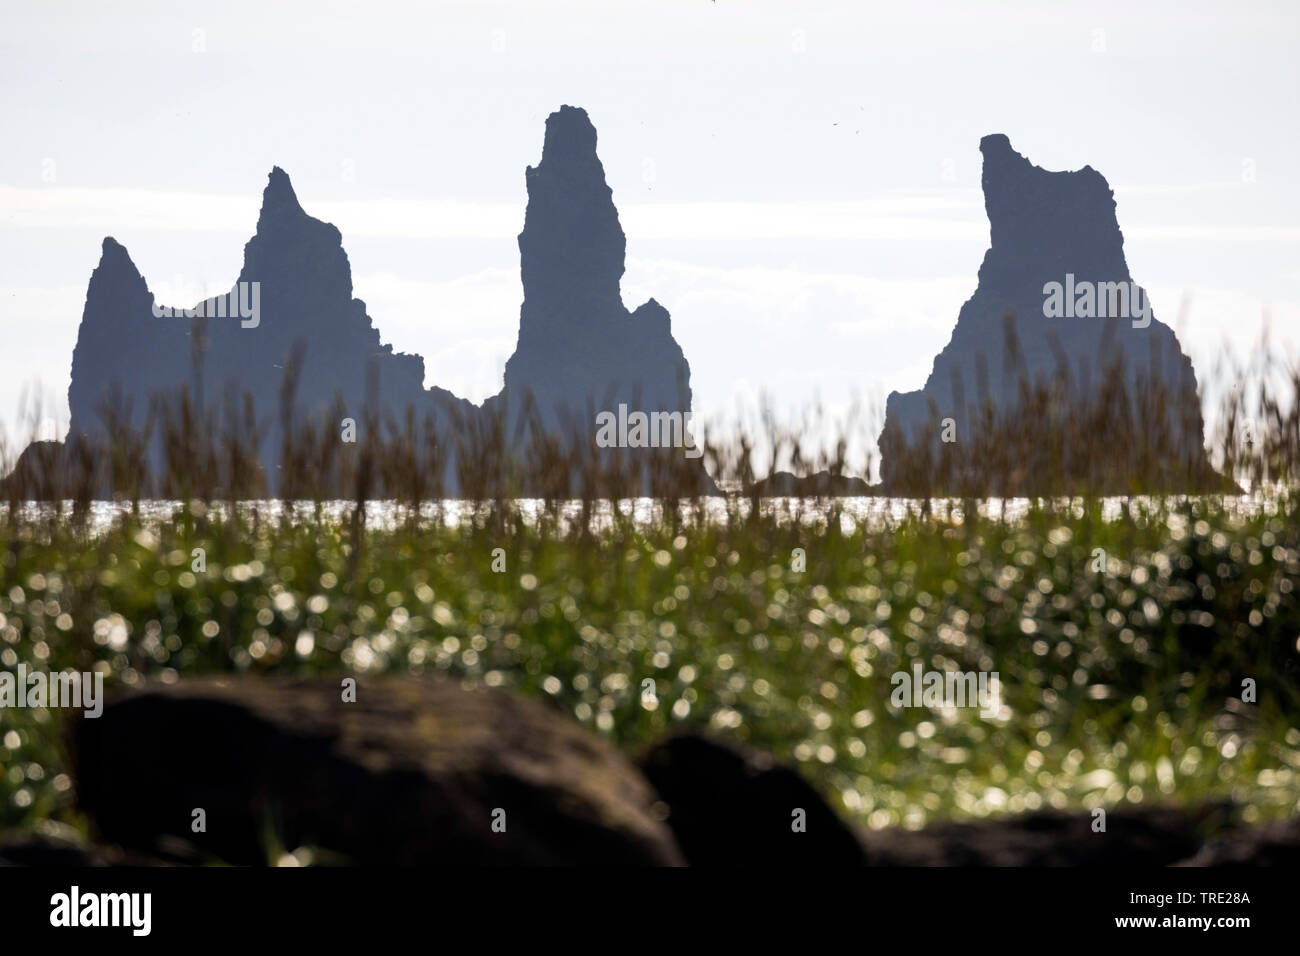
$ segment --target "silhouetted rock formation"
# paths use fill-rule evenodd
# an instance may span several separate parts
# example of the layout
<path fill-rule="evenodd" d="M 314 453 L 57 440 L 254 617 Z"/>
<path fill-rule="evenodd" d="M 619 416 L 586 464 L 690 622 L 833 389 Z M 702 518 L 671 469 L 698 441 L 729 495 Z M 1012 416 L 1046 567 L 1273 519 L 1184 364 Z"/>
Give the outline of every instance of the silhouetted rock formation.
<path fill-rule="evenodd" d="M 541 164 L 527 170 L 529 204 L 519 243 L 525 292 L 517 350 L 507 366 L 503 391 L 479 408 L 440 388 L 424 389 L 424 361 L 383 344 L 362 300 L 354 299 L 350 266 L 338 229 L 303 212 L 287 175 L 277 167 L 270 173 L 255 234 L 245 246 L 243 267 L 231 292 L 196 304 L 159 304 L 123 246 L 109 237 L 91 278 L 71 368 L 69 448 L 94 461 L 96 494 L 104 494 L 123 475 L 145 476 L 144 494 L 181 495 L 208 468 L 207 485 L 284 495 L 308 494 L 296 476 L 313 472 L 314 489 L 332 495 L 352 493 L 360 448 L 378 437 L 415 436 L 412 467 L 433 477 L 425 485 L 445 494 L 462 493 L 469 474 L 479 491 L 570 494 L 585 490 L 576 472 L 597 461 L 606 472 L 622 472 L 626 490 L 714 490 L 702 464 L 679 448 L 597 448 L 597 412 L 627 410 L 677 414 L 677 437 L 689 441 L 689 366 L 670 332 L 668 312 L 653 299 L 629 314 L 620 300 L 625 241 L 595 147 L 596 134 L 584 111 L 566 106 L 548 118 Z M 195 437 L 245 449 L 243 460 L 193 460 Z M 345 417 L 357 425 L 356 444 L 341 441 Z M 383 492 L 382 479 L 372 478 L 370 492 Z M 296 449 L 285 438 L 310 438 Z"/>
<path fill-rule="evenodd" d="M 652 492 L 665 471 L 675 485 L 712 491 L 713 485 L 698 460 L 686 460 L 683 447 L 595 452 L 596 415 L 603 411 L 617 414 L 620 404 L 645 413 L 659 412 L 684 416 L 679 430 L 682 443 L 689 443 L 687 423 L 691 409 L 690 368 L 671 332 L 669 313 L 652 298 L 630 313 L 620 297 L 626 242 L 596 148 L 597 132 L 583 109 L 565 106 L 548 117 L 540 164 L 526 170 L 528 206 L 519 244 L 524 292 L 517 348 L 506 364 L 504 390 L 485 404 L 486 411 L 504 411 L 510 434 L 545 435 L 588 450 L 607 463 L 629 465 L 634 488 Z"/>
<path fill-rule="evenodd" d="M 776 763 L 767 754 L 685 733 L 653 746 L 638 763 L 669 808 L 668 823 L 690 865 L 821 865 L 858 866 L 866 861 L 855 833 L 799 773 Z M 804 814 L 796 830 L 796 812 Z"/>
<path fill-rule="evenodd" d="M 1090 167 L 1064 172 L 1044 171 L 1013 150 L 1005 134 L 982 138 L 984 197 L 992 235 L 975 292 L 962 308 L 950 342 L 938 356 L 922 390 L 889 395 L 881 444 L 884 491 L 904 494 L 967 491 L 980 494 L 1035 494 L 1083 488 L 1101 492 L 1220 489 L 1224 482 L 1207 466 L 1195 375 L 1172 330 L 1151 316 L 1146 293 L 1130 281 L 1113 194 L 1102 175 Z M 1016 419 L 1023 384 L 1047 388 L 1051 399 L 1027 405 Z M 1000 435 L 985 428 L 984 411 L 989 406 L 1005 417 Z M 1048 283 L 1061 283 L 1060 295 L 1049 301 Z M 940 441 L 946 418 L 950 422 L 949 444 Z"/>
<path fill-rule="evenodd" d="M 764 497 L 843 497 L 869 495 L 873 493 L 871 486 L 861 478 L 832 473 L 824 470 L 808 475 L 797 476 L 787 471 L 775 472 L 767 477 L 754 483 L 749 492 Z"/>
<path fill-rule="evenodd" d="M 359 865 L 670 865 L 682 862 L 673 837 L 656 812 L 657 796 L 631 764 L 604 742 L 543 704 L 491 689 L 467 690 L 445 677 L 359 679 L 354 702 L 343 702 L 339 680 L 284 681 L 266 677 L 195 680 L 128 693 L 110 701 L 98 719 L 78 718 L 71 727 L 77 800 L 105 840 L 148 854 L 178 838 L 227 863 L 266 864 L 270 835 L 284 848 L 313 847 Z M 206 811 L 206 832 L 192 832 L 193 809 Z"/>
<path fill-rule="evenodd" d="M 343 418 L 353 418 L 359 429 L 384 427 L 386 418 L 401 421 L 408 407 L 450 436 L 456 417 L 476 414 L 478 409 L 440 389 L 425 390 L 423 360 L 383 344 L 361 300 L 353 299 L 350 267 L 338 229 L 303 212 L 287 175 L 277 167 L 271 171 L 254 237 L 245 246 L 243 267 L 230 293 L 197 303 L 174 306 L 158 303 L 123 246 L 110 237 L 104 240 L 102 257 L 91 278 L 72 363 L 69 443 L 115 450 L 123 433 L 152 436 L 142 455 L 154 480 L 152 492 L 176 491 L 165 484 L 169 430 L 174 434 L 187 425 L 209 438 L 218 428 L 250 444 L 250 467 L 261 470 L 268 491 L 282 490 L 279 475 L 286 423 L 292 431 L 318 423 L 335 442 L 341 438 Z M 446 481 L 454 483 L 449 460 L 442 461 Z"/>

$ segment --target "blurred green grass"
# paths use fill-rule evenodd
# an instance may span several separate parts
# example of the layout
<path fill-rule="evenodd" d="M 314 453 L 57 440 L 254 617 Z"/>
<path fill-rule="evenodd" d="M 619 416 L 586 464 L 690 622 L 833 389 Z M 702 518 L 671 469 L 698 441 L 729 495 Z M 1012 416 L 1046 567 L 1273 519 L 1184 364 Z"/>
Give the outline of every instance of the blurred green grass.
<path fill-rule="evenodd" d="M 395 519 L 381 528 L 313 508 L 280 517 L 187 505 L 170 521 L 123 511 L 107 529 L 92 531 L 73 521 L 0 521 L 0 666 L 105 671 L 108 687 L 222 672 L 329 674 L 438 672 L 543 698 L 627 751 L 685 727 L 752 744 L 798 766 L 847 815 L 876 827 L 1040 809 L 1232 800 L 1247 821 L 1290 815 L 1300 808 L 1300 527 L 1290 493 L 1252 507 L 1220 496 L 1132 501 L 1116 515 L 1105 515 L 1099 502 L 1035 503 L 1019 517 L 969 514 L 941 505 L 898 517 L 853 521 L 832 501 L 798 514 L 777 502 L 755 514 L 733 498 L 721 515 L 617 512 L 600 530 L 564 520 L 556 508 L 527 516 L 517 503 L 478 508 L 453 521 L 414 517 L 387 503 Z M 65 711 L 0 709 L 0 826 L 28 828 L 45 819 L 77 823 L 60 727 Z M 997 671 L 1004 711 L 991 721 L 974 709 L 892 708 L 890 675 L 917 662 L 928 670 Z M 1246 678 L 1257 682 L 1257 703 L 1240 701 Z M 806 551 L 806 571 L 791 570 L 794 548 Z M 193 549 L 204 548 L 207 569 L 194 572 Z M 495 548 L 504 549 L 506 572 L 492 571 Z M 1095 572 L 1096 548 L 1105 551 L 1105 571 Z"/>

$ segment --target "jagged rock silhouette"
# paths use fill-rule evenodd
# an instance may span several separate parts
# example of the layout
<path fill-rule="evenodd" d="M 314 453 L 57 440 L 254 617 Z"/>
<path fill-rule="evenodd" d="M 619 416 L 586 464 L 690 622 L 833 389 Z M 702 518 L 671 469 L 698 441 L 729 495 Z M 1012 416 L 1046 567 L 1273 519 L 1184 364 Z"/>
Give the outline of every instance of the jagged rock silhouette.
<path fill-rule="evenodd" d="M 1075 407 L 1121 378 L 1134 393 L 1149 393 L 1153 383 L 1165 389 L 1162 479 L 1168 490 L 1190 491 L 1222 486 L 1222 480 L 1209 468 L 1202 442 L 1203 425 L 1195 375 L 1172 329 L 1149 314 L 1141 317 L 1133 301 L 1125 312 L 1118 287 L 1102 287 L 1101 283 L 1124 283 L 1124 293 L 1133 291 L 1112 191 L 1102 174 L 1088 166 L 1076 171 L 1051 172 L 1036 166 L 1013 149 L 1007 136 L 993 133 L 980 141 L 983 160 L 982 184 L 992 240 L 980 269 L 977 289 L 961 309 L 950 341 L 937 357 L 922 389 L 888 396 L 881 442 L 883 488 L 890 494 L 937 490 L 912 488 L 918 477 L 903 474 L 904 446 L 939 446 L 944 419 L 951 419 L 958 447 L 970 448 L 987 406 L 1006 413 L 1019 405 L 1022 384 L 1052 383 Z M 1105 289 L 1107 317 L 1050 317 L 1045 313 L 1046 285 L 1052 282 Z M 1116 447 L 1114 457 L 1093 466 L 1094 490 L 1128 491 L 1137 479 L 1135 448 Z M 1049 492 L 1048 479 L 1034 474 L 1033 463 L 1020 462 L 1021 474 L 1006 487 L 976 489 L 984 494 Z M 1022 422 L 1024 430 L 1047 426 L 1042 422 Z M 1139 430 L 1158 423 L 1138 421 Z M 1143 290 L 1137 301 L 1150 305 Z"/>
<path fill-rule="evenodd" d="M 501 460 L 485 464 L 503 476 L 542 437 L 589 446 L 592 459 L 627 458 L 640 491 L 652 491 L 655 457 L 691 490 L 714 490 L 700 462 L 686 461 L 682 449 L 595 449 L 595 413 L 623 405 L 646 412 L 690 413 L 689 366 L 670 332 L 668 312 L 653 299 L 630 313 L 620 299 L 625 240 L 596 149 L 596 132 L 585 111 L 566 105 L 547 119 L 542 161 L 527 171 L 529 204 L 519 243 L 525 292 L 517 350 L 507 365 L 504 389 L 479 408 L 439 388 L 424 388 L 424 361 L 385 345 L 362 300 L 354 299 L 351 272 L 339 229 L 305 213 L 285 172 L 276 166 L 269 176 L 255 233 L 245 246 L 243 266 L 231 293 L 193 305 L 161 306 L 120 242 L 106 237 L 100 262 L 92 274 L 72 363 L 69 440 L 62 465 L 69 466 L 77 446 L 98 457 L 121 428 L 154 434 L 143 455 L 154 477 L 148 488 L 158 493 L 168 454 L 156 416 L 181 416 L 188 397 L 201 428 L 217 419 L 241 425 L 243 436 L 254 438 L 266 490 L 277 493 L 284 434 L 308 422 L 320 423 L 337 438 L 343 416 L 384 426 L 403 423 L 408 413 L 439 436 L 438 461 L 422 458 L 421 467 L 439 470 L 437 488 L 458 494 L 457 452 L 496 430 Z M 535 479 L 524 467 L 521 493 L 577 492 L 580 481 L 573 475 Z M 242 411 L 250 399 L 256 415 L 251 428 Z M 25 452 L 19 467 L 31 470 L 36 456 Z M 255 303 L 258 315 L 249 319 L 238 308 Z M 292 402 L 284 379 L 292 367 Z"/>
<path fill-rule="evenodd" d="M 353 298 L 351 270 L 338 228 L 309 216 L 300 206 L 287 174 L 276 166 L 269 176 L 255 233 L 245 246 L 243 266 L 227 301 L 232 304 L 241 293 L 258 305 L 258 316 L 244 320 L 234 306 L 209 299 L 196 305 L 164 306 L 175 314 L 156 316 L 157 303 L 124 247 L 110 237 L 104 240 L 102 258 L 91 278 L 73 361 L 69 395 L 71 439 L 98 443 L 109 440 L 110 407 L 118 421 L 142 432 L 153 400 L 164 414 L 175 414 L 183 393 L 188 391 L 196 408 L 221 410 L 250 396 L 261 425 L 260 464 L 273 491 L 282 443 L 280 405 L 285 374 L 300 348 L 290 424 L 326 415 L 338 400 L 341 414 L 361 421 L 367 413 L 398 412 L 411 406 L 449 426 L 452 413 L 472 414 L 476 409 L 443 390 L 424 390 L 424 361 L 383 344 L 362 300 Z M 155 441 L 150 459 L 155 473 L 163 468 L 163 449 Z M 257 296 L 248 294 L 256 282 Z"/>
<path fill-rule="evenodd" d="M 620 298 L 626 242 L 597 151 L 597 133 L 584 110 L 566 105 L 548 117 L 541 161 L 527 170 L 528 207 L 519 243 L 524 294 L 516 350 L 507 363 L 502 391 L 478 408 L 440 388 L 424 389 L 424 361 L 384 344 L 362 301 L 353 297 L 351 274 L 339 229 L 304 212 L 284 171 L 272 169 L 257 226 L 232 294 L 159 318 L 158 304 L 124 247 L 109 237 L 91 279 L 72 365 L 70 439 L 63 464 L 94 459 L 116 424 L 143 431 L 157 414 L 183 417 L 185 396 L 193 399 L 200 428 L 222 415 L 237 425 L 246 399 L 258 414 L 240 426 L 255 445 L 266 491 L 277 493 L 284 436 L 305 420 L 335 424 L 344 416 L 381 425 L 402 422 L 409 413 L 440 441 L 416 466 L 436 473 L 437 489 L 459 493 L 458 458 L 495 474 L 498 488 L 509 473 L 519 494 L 583 494 L 581 468 L 566 453 L 576 448 L 590 461 L 623 473 L 622 492 L 717 491 L 702 464 L 678 447 L 596 448 L 597 415 L 625 408 L 681 418 L 678 438 L 690 443 L 691 370 L 671 331 L 669 313 L 653 298 L 630 312 Z M 1151 315 L 1107 314 L 1095 298 L 1092 316 L 1063 318 L 1045 309 L 1047 283 L 1131 289 L 1131 311 L 1150 303 L 1128 274 L 1112 191 L 1095 169 L 1051 173 L 1033 165 L 998 133 L 982 139 L 984 195 L 992 234 L 977 285 L 922 390 L 889 395 L 881 441 L 883 492 L 893 494 L 933 493 L 929 455 L 909 471 L 899 465 L 918 448 L 934 450 L 948 418 L 964 448 L 972 449 L 987 408 L 1007 413 L 1021 403 L 1024 383 L 1053 383 L 1067 407 L 1120 383 L 1126 396 L 1089 423 L 1092 431 L 1122 424 L 1102 459 L 1068 463 L 1088 491 L 1216 491 L 1224 486 L 1207 462 L 1195 375 L 1172 330 Z M 1010 454 L 1015 472 L 997 487 L 964 488 L 985 495 L 1053 492 L 1029 437 Z M 259 290 L 259 319 L 249 323 L 232 308 L 248 285 Z M 142 456 L 153 474 L 161 474 L 168 451 L 158 429 Z M 31 470 L 51 456 L 46 447 L 21 457 L 18 468 Z M 482 436 L 495 436 L 497 454 L 482 454 Z M 292 402 L 285 402 L 285 376 L 292 367 Z M 1159 386 L 1163 398 L 1138 408 Z M 857 483 L 827 493 L 860 493 Z"/>
<path fill-rule="evenodd" d="M 592 434 L 597 412 L 616 413 L 619 403 L 646 412 L 676 413 L 688 417 L 691 409 L 690 368 L 671 332 L 669 313 L 653 298 L 629 313 L 619 292 L 627 244 L 597 150 L 597 133 L 584 110 L 566 105 L 548 117 L 542 157 L 538 165 L 527 169 L 528 208 L 519 243 L 524 293 L 516 351 L 506 364 L 504 390 L 485 404 L 485 410 L 503 413 L 513 434 L 522 431 L 527 442 L 535 431 L 578 438 Z M 714 488 L 702 466 L 682 465 L 682 449 L 638 449 L 636 486 L 648 493 L 653 483 L 648 462 L 655 457 L 686 476 L 685 485 L 702 491 Z M 608 460 L 620 454 L 612 451 L 603 456 Z"/>

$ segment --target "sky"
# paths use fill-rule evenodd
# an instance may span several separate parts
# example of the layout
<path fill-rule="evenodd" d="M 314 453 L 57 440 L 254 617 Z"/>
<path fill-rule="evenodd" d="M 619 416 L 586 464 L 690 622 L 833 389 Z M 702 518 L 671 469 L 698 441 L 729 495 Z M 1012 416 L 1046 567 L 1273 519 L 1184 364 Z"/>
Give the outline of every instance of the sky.
<path fill-rule="evenodd" d="M 1267 321 L 1274 354 L 1295 357 L 1300 336 L 1300 6 L 1293 2 L 889 3 L 754 0 L 343 2 L 0 2 L 0 427 L 14 440 L 31 432 L 31 396 L 43 397 L 36 427 L 43 438 L 66 431 L 68 376 L 88 280 L 107 234 L 123 243 L 161 302 L 228 290 L 237 275 L 271 166 L 285 168 L 307 213 L 340 227 L 355 286 L 386 343 L 424 356 L 427 381 L 478 403 L 498 391 L 515 341 L 521 297 L 517 242 L 526 203 L 524 167 L 539 162 L 545 117 L 564 103 L 586 108 L 599 133 L 598 147 L 628 241 L 623 298 L 631 309 L 653 296 L 672 313 L 672 330 L 690 362 L 697 420 L 720 422 L 765 402 L 791 423 L 819 405 L 834 419 L 854 410 L 873 434 L 889 391 L 920 388 L 974 286 L 989 237 L 980 191 L 980 136 L 1002 131 L 1017 150 L 1045 169 L 1097 168 L 1114 188 L 1130 271 L 1208 381 L 1225 354 L 1249 354 Z M 864 468 L 870 441 L 852 450 Z"/>

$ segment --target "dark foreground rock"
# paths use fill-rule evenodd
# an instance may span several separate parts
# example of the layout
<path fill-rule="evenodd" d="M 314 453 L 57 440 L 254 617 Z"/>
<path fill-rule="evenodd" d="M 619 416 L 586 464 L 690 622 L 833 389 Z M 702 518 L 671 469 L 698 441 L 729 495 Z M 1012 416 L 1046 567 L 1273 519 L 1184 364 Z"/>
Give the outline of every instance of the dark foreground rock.
<path fill-rule="evenodd" d="M 78 803 L 93 824 L 94 843 L 53 822 L 40 832 L 0 837 L 0 866 L 188 865 L 215 862 L 263 865 L 285 851 L 307 847 L 318 864 L 458 866 L 478 865 L 931 866 L 1236 866 L 1300 864 L 1300 818 L 1255 826 L 1239 826 L 1227 804 L 1185 809 L 1157 806 L 1110 809 L 1099 833 L 1089 812 L 1044 812 L 976 822 L 941 822 L 919 829 L 858 830 L 844 821 L 798 772 L 753 749 L 684 732 L 648 748 L 635 767 L 615 750 L 544 704 L 492 690 L 468 690 L 443 677 L 361 680 L 354 702 L 344 703 L 337 679 L 298 681 L 251 677 L 199 680 L 129 692 L 109 702 L 99 720 L 75 719 L 70 741 Z M 193 832 L 194 811 L 204 810 L 206 827 Z"/>
<path fill-rule="evenodd" d="M 687 860 L 693 865 L 819 866 L 857 866 L 867 862 L 856 836 L 809 783 L 793 770 L 778 764 L 765 754 L 686 734 L 668 739 L 647 751 L 640 761 L 641 768 L 669 807 L 668 821 Z M 795 832 L 796 812 L 803 811 L 803 832 Z"/>
<path fill-rule="evenodd" d="M 1204 846 L 1206 833 L 1226 826 L 1229 813 L 1225 807 L 1209 806 L 1189 810 L 1161 806 L 1107 811 L 1105 832 L 1094 832 L 1092 814 L 1045 812 L 977 822 L 940 822 L 916 831 L 899 828 L 860 831 L 844 823 L 817 791 L 795 771 L 777 763 L 767 754 L 685 733 L 650 748 L 639 764 L 669 807 L 668 822 L 691 865 L 862 865 L 878 867 L 943 866 L 1168 866 L 1190 859 Z M 1283 861 L 1288 837 L 1281 828 L 1274 832 L 1226 830 L 1241 853 L 1255 863 L 1269 863 L 1268 855 L 1242 849 L 1260 842 Z M 806 814 L 806 832 L 793 832 L 792 812 L 802 808 Z M 1227 850 L 1212 859 L 1226 859 Z"/>
<path fill-rule="evenodd" d="M 1191 857 L 1201 845 L 1201 830 L 1216 811 L 1189 811 L 1161 807 L 1108 811 L 1105 832 L 1094 832 L 1091 814 L 1042 812 L 1016 817 L 972 823 L 944 822 L 916 831 L 893 829 L 865 832 L 862 837 L 871 866 L 1167 866 Z"/>
<path fill-rule="evenodd" d="M 1188 866 L 1300 866 L 1300 816 L 1254 827 L 1235 829 L 1214 837 L 1196 855 L 1180 864 Z"/>
<path fill-rule="evenodd" d="M 110 866 L 119 863 L 119 857 L 107 850 L 73 841 L 32 834 L 21 834 L 0 840 L 0 867 L 81 867 Z"/>
<path fill-rule="evenodd" d="M 190 681 L 126 694 L 110 702 L 99 719 L 78 719 L 72 727 L 72 749 L 78 802 L 105 841 L 146 852 L 179 837 L 215 859 L 242 864 L 265 864 L 278 848 L 314 847 L 344 862 L 363 865 L 666 865 L 682 861 L 655 794 L 631 765 L 612 748 L 540 703 L 489 690 L 468 690 L 442 678 L 388 678 L 358 681 L 355 703 L 344 703 L 338 680 L 287 681 L 264 678 Z M 206 813 L 206 832 L 192 833 L 193 811 Z"/>
<path fill-rule="evenodd" d="M 162 866 L 177 862 L 143 854 L 126 852 L 119 848 L 93 845 L 75 837 L 38 833 L 13 834 L 0 840 L 0 867 L 22 867 L 61 868 Z"/>

